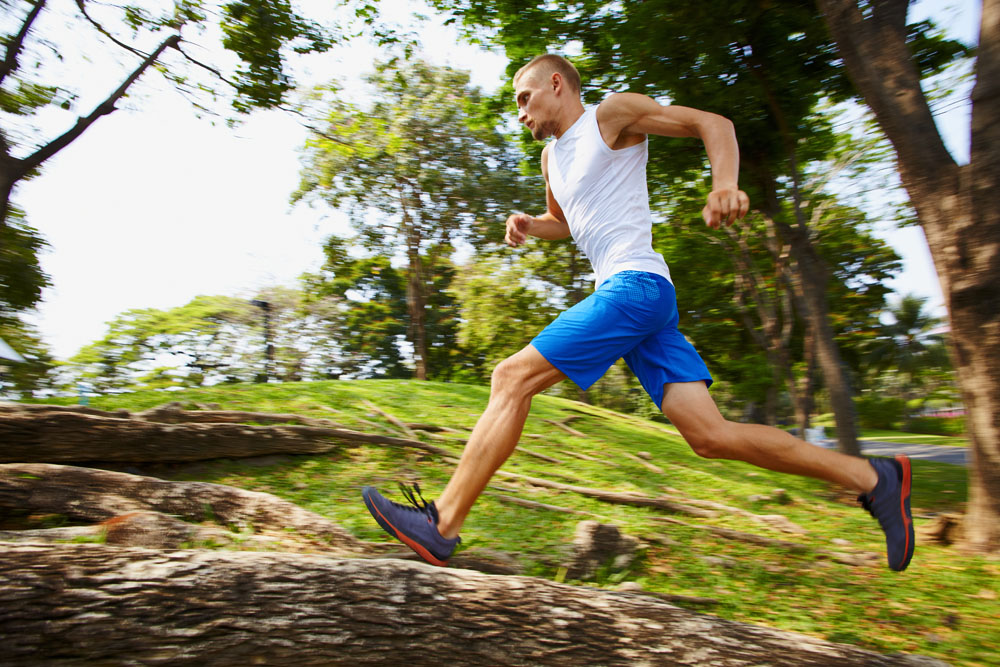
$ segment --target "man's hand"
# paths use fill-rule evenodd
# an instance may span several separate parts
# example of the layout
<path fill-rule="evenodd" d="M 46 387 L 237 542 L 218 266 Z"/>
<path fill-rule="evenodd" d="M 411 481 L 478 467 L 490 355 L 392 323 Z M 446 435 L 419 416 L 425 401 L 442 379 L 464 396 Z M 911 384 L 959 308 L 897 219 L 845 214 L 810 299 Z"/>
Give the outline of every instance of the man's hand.
<path fill-rule="evenodd" d="M 509 246 L 516 247 L 525 243 L 528 237 L 528 231 L 532 222 L 532 216 L 521 213 L 517 213 L 509 216 L 506 222 L 506 230 L 505 241 Z"/>
<path fill-rule="evenodd" d="M 731 225 L 738 219 L 742 219 L 747 215 L 749 208 L 749 199 L 745 192 L 734 188 L 724 188 L 711 191 L 708 197 L 707 203 L 702 212 L 703 218 L 708 226 L 714 229 L 718 229 L 724 220 L 727 225 Z"/>

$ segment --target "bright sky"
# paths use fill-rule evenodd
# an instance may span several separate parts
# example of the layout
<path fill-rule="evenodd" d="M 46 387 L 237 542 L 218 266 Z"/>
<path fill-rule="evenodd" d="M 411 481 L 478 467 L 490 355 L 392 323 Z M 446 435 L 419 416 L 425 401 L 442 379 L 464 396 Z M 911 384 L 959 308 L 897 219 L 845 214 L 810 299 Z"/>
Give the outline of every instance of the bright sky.
<path fill-rule="evenodd" d="M 79 139 L 43 166 L 43 175 L 19 187 L 15 199 L 52 248 L 41 260 L 54 285 L 46 292 L 35 321 L 56 357 L 64 359 L 104 334 L 106 323 L 123 311 L 136 308 L 170 308 L 183 305 L 196 296 L 218 294 L 251 297 L 256 289 L 279 284 L 292 285 L 301 273 L 317 269 L 322 261 L 321 244 L 329 234 L 345 228 L 344 218 L 332 210 L 288 206 L 288 196 L 298 184 L 299 150 L 307 133 L 295 120 L 279 112 L 258 113 L 236 130 L 195 118 L 188 103 L 165 84 L 149 86 L 134 110 L 122 110 L 101 119 Z M 460 44 L 454 31 L 436 26 L 424 42 L 433 46 L 427 56 L 433 62 L 473 69 L 473 84 L 495 89 L 504 73 L 505 59 Z M 886 235 L 906 261 L 906 272 L 896 281 L 897 289 L 929 296 L 935 306 L 942 300 L 921 230 L 913 228 Z M 930 14 L 954 34 L 970 41 L 977 35 L 979 4 L 976 0 L 924 0 L 910 16 Z M 316 84 L 337 73 L 363 74 L 379 53 L 369 47 L 358 45 L 327 58 L 328 71 L 314 73 Z M 958 108 L 939 120 L 956 159 L 967 161 L 968 109 Z"/>

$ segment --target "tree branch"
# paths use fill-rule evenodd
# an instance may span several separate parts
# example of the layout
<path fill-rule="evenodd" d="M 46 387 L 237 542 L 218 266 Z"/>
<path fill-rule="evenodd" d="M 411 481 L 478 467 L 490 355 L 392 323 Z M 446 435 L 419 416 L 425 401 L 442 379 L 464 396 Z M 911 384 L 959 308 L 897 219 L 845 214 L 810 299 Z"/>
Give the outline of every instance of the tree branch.
<path fill-rule="evenodd" d="M 76 0 L 77 7 L 86 20 L 99 32 L 115 44 L 120 47 L 141 58 L 146 59 L 150 55 L 141 51 L 119 40 L 115 37 L 99 23 L 90 16 L 87 11 L 84 0 Z"/>
<path fill-rule="evenodd" d="M 79 119 L 73 127 L 62 135 L 47 144 L 28 157 L 18 161 L 20 166 L 18 177 L 22 177 L 67 146 L 84 133 L 99 117 L 109 114 L 115 110 L 115 105 L 119 99 L 123 97 L 128 89 L 160 56 L 165 49 L 172 47 L 176 48 L 181 38 L 179 34 L 174 34 L 161 43 L 153 53 L 148 56 L 116 90 L 87 116 Z"/>
<path fill-rule="evenodd" d="M 44 6 L 46 0 L 38 0 L 26 17 L 19 32 L 7 46 L 4 59 L 0 65 L 0 82 L 1 84 L 8 75 L 17 70 L 18 66 L 17 58 L 23 48 L 26 37 L 32 24 L 40 13 Z"/>

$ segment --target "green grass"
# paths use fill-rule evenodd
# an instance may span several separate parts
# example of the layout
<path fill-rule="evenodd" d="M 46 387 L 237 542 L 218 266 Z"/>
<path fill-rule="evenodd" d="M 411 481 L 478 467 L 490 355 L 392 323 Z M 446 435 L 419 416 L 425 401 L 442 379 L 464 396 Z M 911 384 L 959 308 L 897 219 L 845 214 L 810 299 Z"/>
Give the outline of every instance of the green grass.
<path fill-rule="evenodd" d="M 796 631 L 884 652 L 920 653 L 960 665 L 996 665 L 1000 629 L 997 579 L 1000 563 L 937 546 L 920 545 L 909 571 L 894 574 L 883 565 L 848 566 L 808 553 L 795 553 L 721 538 L 703 530 L 657 521 L 666 515 L 655 510 L 607 504 L 575 494 L 531 487 L 499 476 L 492 481 L 502 493 L 590 513 L 649 543 L 643 559 L 628 572 L 602 571 L 592 585 L 613 587 L 624 581 L 637 581 L 648 591 L 714 598 L 719 602 L 707 611 L 725 618 Z M 881 532 L 868 514 L 858 509 L 851 496 L 819 481 L 774 473 L 736 462 L 704 460 L 694 455 L 681 439 L 664 433 L 661 425 L 562 399 L 540 395 L 535 399 L 521 445 L 562 461 L 558 466 L 516 451 L 502 470 L 617 491 L 635 491 L 651 495 L 663 493 L 714 501 L 759 514 L 782 514 L 808 531 L 808 535 L 785 535 L 743 516 L 726 512 L 709 519 L 682 517 L 687 523 L 725 527 L 836 551 L 885 552 Z M 454 465 L 422 452 L 360 444 L 320 456 L 285 456 L 263 461 L 227 460 L 149 470 L 166 477 L 216 482 L 274 494 L 333 519 L 364 540 L 383 541 L 387 539 L 361 505 L 359 487 L 371 483 L 397 498 L 396 480 L 419 480 L 427 499 L 440 494 Z M 489 398 L 486 387 L 431 382 L 370 380 L 274 385 L 239 385 L 169 393 L 147 392 L 91 399 L 93 408 L 142 410 L 169 401 L 216 403 L 223 409 L 287 412 L 332 419 L 357 430 L 394 432 L 389 422 L 363 405 L 366 399 L 403 420 L 470 430 Z M 529 574 L 557 580 L 579 516 L 505 504 L 488 491 L 477 504 L 463 530 L 463 548 L 492 548 L 515 555 Z M 912 502 L 916 516 L 962 509 L 966 499 L 966 470 L 957 466 L 914 460 L 915 487 Z M 647 451 L 664 473 L 655 473 L 623 454 Z M 586 437 L 576 437 L 543 420 L 560 420 L 572 415 L 580 416 L 570 424 Z M 604 462 L 582 460 L 565 454 L 569 449 L 599 458 Z M 461 445 L 428 439 L 459 454 Z"/>
<path fill-rule="evenodd" d="M 875 429 L 860 429 L 860 439 L 865 440 L 911 444 L 925 444 L 951 446 L 969 446 L 968 438 L 962 436 L 934 435 L 920 434 L 902 431 Z M 836 437 L 836 429 L 832 413 L 816 416 L 812 421 L 817 426 L 825 426 L 827 437 Z"/>
<path fill-rule="evenodd" d="M 905 432 L 871 429 L 861 429 L 861 440 L 868 440 L 912 444 L 919 444 L 953 446 L 969 446 L 967 438 L 960 436 L 925 435 Z"/>

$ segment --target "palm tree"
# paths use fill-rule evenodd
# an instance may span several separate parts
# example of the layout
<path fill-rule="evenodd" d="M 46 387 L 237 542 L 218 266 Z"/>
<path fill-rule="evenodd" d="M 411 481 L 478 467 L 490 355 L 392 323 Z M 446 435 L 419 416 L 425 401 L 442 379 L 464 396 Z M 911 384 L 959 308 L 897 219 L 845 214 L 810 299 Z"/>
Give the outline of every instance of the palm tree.
<path fill-rule="evenodd" d="M 904 399 L 910 400 L 917 390 L 923 388 L 922 378 L 928 370 L 950 368 L 943 334 L 938 331 L 944 320 L 925 311 L 926 298 L 910 294 L 903 297 L 887 311 L 893 322 L 883 324 L 866 351 L 865 358 L 866 365 L 870 371 L 885 372 L 893 369 L 903 381 L 900 393 Z"/>

